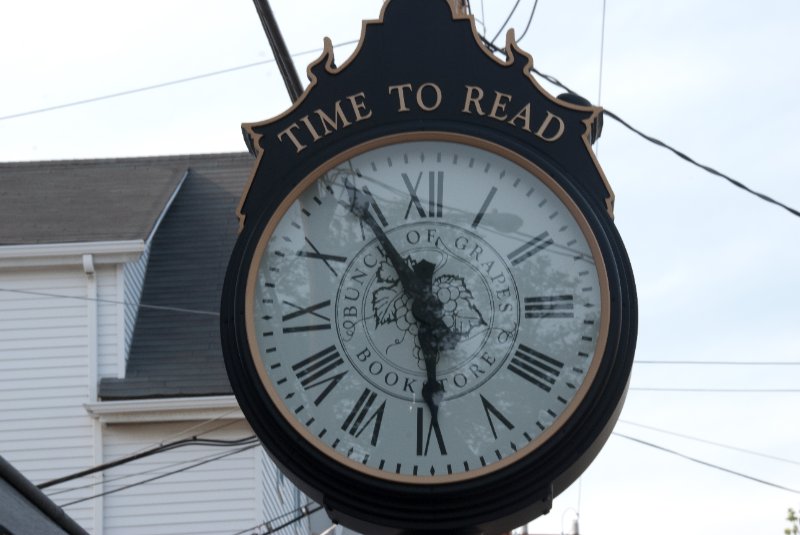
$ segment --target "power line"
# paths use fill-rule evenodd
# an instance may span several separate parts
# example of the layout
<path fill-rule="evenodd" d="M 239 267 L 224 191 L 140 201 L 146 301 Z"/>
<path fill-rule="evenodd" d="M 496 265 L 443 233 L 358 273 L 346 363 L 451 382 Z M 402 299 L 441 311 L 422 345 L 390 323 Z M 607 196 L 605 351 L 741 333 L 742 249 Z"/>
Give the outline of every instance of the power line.
<path fill-rule="evenodd" d="M 612 118 L 624 126 L 644 139 L 656 145 L 666 149 L 687 162 L 711 174 L 724 179 L 731 184 L 756 197 L 764 201 L 782 208 L 794 215 L 800 218 L 800 211 L 793 208 L 765 194 L 755 191 L 739 181 L 709 166 L 700 163 L 691 157 L 666 143 L 637 129 L 625 121 L 619 116 L 608 109 L 604 107 L 603 115 Z M 531 71 L 544 79 L 568 92 L 579 96 L 579 94 L 568 87 L 552 75 L 546 74 L 533 67 Z M 495 52 L 503 53 L 505 51 L 485 39 L 482 39 L 486 46 Z"/>
<path fill-rule="evenodd" d="M 252 442 L 259 443 L 255 435 L 232 441 L 225 440 L 211 439 L 202 439 L 194 437 L 173 442 L 154 448 L 109 462 L 105 463 L 39 484 L 37 488 L 44 489 L 62 483 L 76 479 L 102 471 L 162 452 L 191 445 L 218 446 L 235 446 L 245 444 Z"/>
<path fill-rule="evenodd" d="M 797 490 L 780 485 L 736 471 L 705 461 L 681 453 L 640 439 L 616 432 L 612 434 L 658 450 L 678 456 L 687 460 L 737 476 L 775 488 L 796 494 L 800 494 L 800 490 Z"/>
<path fill-rule="evenodd" d="M 711 174 L 724 179 L 733 185 L 752 195 L 757 197 L 766 202 L 779 206 L 795 216 L 800 217 L 800 211 L 793 208 L 765 194 L 755 191 L 739 181 L 711 167 L 698 162 L 686 154 L 676 149 L 662 141 L 646 134 L 630 125 L 619 116 L 607 109 L 604 109 L 603 113 L 615 120 L 630 130 L 646 140 L 656 145 L 666 149 L 682 159 L 698 167 Z"/>
<path fill-rule="evenodd" d="M 789 366 L 800 365 L 800 361 L 692 361 L 654 360 L 634 360 L 634 364 L 647 364 L 670 365 L 726 365 L 769 366 Z"/>
<path fill-rule="evenodd" d="M 168 470 L 191 463 L 207 459 L 219 454 L 215 452 L 174 462 L 157 465 L 148 469 L 112 477 L 104 477 L 101 479 L 96 479 L 89 483 L 72 487 L 68 487 L 54 491 L 48 491 L 47 494 L 51 499 L 55 496 L 101 485 L 105 485 L 127 479 L 143 476 L 154 473 L 163 473 L 162 470 Z"/>
<path fill-rule="evenodd" d="M 768 459 L 796 465 L 800 465 L 800 461 L 797 461 L 759 452 L 708 440 L 688 435 L 670 431 L 651 426 L 620 419 L 619 422 L 625 424 L 642 428 L 665 434 L 719 447 Z"/>
<path fill-rule="evenodd" d="M 602 5 L 601 34 L 600 42 L 599 65 L 598 88 L 598 94 L 597 101 L 598 105 L 601 105 L 602 99 L 602 83 L 603 77 L 604 55 L 605 32 L 606 18 L 606 0 L 602 0 Z"/>
<path fill-rule="evenodd" d="M 322 506 L 315 504 L 315 507 L 308 508 L 312 503 L 308 503 L 305 505 L 279 515 L 268 521 L 263 522 L 247 529 L 236 532 L 232 535 L 242 535 L 266 527 L 267 529 L 266 534 L 272 533 L 284 528 L 322 509 Z M 298 512 L 301 514 L 289 521 L 274 527 L 271 527 L 273 523 L 278 521 L 285 517 Z"/>
<path fill-rule="evenodd" d="M 54 496 L 100 485 L 105 485 L 127 479 L 143 476 L 154 473 L 163 473 L 162 470 L 168 470 L 191 463 L 201 461 L 213 457 L 218 454 L 216 452 L 208 453 L 195 457 L 168 463 L 160 464 L 148 469 L 130 473 L 118 475 L 114 477 L 105 477 L 98 479 L 86 484 L 65 488 L 55 491 L 48 491 L 47 495 L 52 498 Z"/>
<path fill-rule="evenodd" d="M 230 73 L 276 62 L 275 58 L 265 60 L 251 63 L 183 78 L 104 95 L 36 109 L 25 111 L 4 116 L 0 116 L 0 121 L 2 121 L 37 114 L 77 106 L 120 97 L 167 87 L 175 85 Z M 324 49 L 316 49 L 303 51 L 292 55 L 292 57 L 296 57 L 320 52 Z M 359 40 L 352 40 L 333 45 L 334 48 L 357 43 Z"/>
<path fill-rule="evenodd" d="M 521 35 L 517 38 L 517 42 L 521 42 L 522 40 L 528 32 L 531 26 L 538 4 L 539 0 L 535 0 L 529 17 L 528 21 L 524 30 Z"/>
<path fill-rule="evenodd" d="M 24 290 L 4 288 L 0 288 L 0 292 L 5 292 L 54 298 L 75 299 L 85 301 L 90 301 L 99 303 L 120 305 L 157 310 L 218 317 L 220 312 L 199 310 L 180 307 L 147 304 L 98 298 L 92 298 L 85 296 L 75 296 L 30 290 Z"/>
<path fill-rule="evenodd" d="M 60 505 L 62 508 L 93 499 L 145 484 L 162 478 L 182 472 L 230 456 L 255 448 L 259 444 L 252 444 L 235 450 L 231 452 L 227 452 L 202 461 L 197 462 L 183 468 L 160 474 L 156 476 L 120 487 L 106 491 L 87 497 L 79 499 Z"/>
<path fill-rule="evenodd" d="M 61 489 L 62 490 L 48 492 L 49 497 L 69 492 L 125 479 L 159 471 L 165 468 L 182 465 L 195 460 L 200 460 L 208 456 L 202 456 L 197 458 L 177 462 L 155 467 L 141 472 L 120 475 L 115 477 L 105 477 L 100 480 L 95 480 L 87 484 Z M 118 457 L 115 461 L 121 459 L 133 456 L 159 446 L 165 446 L 167 441 L 186 434 L 196 429 L 216 421 L 240 409 L 234 409 L 215 417 L 191 426 L 183 430 L 168 436 L 160 442 L 153 443 L 123 456 Z M 200 437 L 237 423 L 237 420 L 232 420 L 206 430 L 194 436 Z"/>
<path fill-rule="evenodd" d="M 666 387 L 662 388 L 658 387 L 630 387 L 630 391 L 672 392 L 686 392 L 709 393 L 800 393 L 800 389 L 765 389 L 735 388 L 694 388 Z"/>
<path fill-rule="evenodd" d="M 516 1 L 505 21 L 501 26 L 494 37 L 490 42 L 494 43 L 507 25 L 518 7 L 520 3 L 520 0 L 516 0 Z"/>

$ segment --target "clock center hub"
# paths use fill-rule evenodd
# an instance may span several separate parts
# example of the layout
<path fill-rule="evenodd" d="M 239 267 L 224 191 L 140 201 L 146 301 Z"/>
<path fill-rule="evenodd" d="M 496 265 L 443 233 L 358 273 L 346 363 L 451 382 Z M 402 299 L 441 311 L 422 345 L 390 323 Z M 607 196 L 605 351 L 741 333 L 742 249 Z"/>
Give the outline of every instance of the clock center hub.
<path fill-rule="evenodd" d="M 456 225 L 439 222 L 416 222 L 389 229 L 386 234 L 410 268 L 424 259 L 434 265 L 432 289 L 441 306 L 442 320 L 456 337 L 455 348 L 440 352 L 437 364 L 437 379 L 444 389 L 444 400 L 465 395 L 486 382 L 502 365 L 514 345 L 520 317 L 519 295 L 513 278 L 504 258 L 483 238 Z M 391 263 L 386 257 L 377 239 L 373 239 L 361 248 L 348 265 L 340 281 L 336 299 L 336 326 L 340 344 L 351 363 L 367 382 L 391 396 L 412 401 L 419 401 L 426 376 L 424 357 L 418 338 L 419 325 L 412 312 L 413 299 L 408 295 Z"/>

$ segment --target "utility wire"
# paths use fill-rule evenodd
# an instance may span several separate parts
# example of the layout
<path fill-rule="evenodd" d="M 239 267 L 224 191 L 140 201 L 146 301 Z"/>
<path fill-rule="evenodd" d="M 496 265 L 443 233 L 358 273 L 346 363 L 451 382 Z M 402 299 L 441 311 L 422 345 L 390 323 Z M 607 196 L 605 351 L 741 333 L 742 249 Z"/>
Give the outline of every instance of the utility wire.
<path fill-rule="evenodd" d="M 236 446 L 244 444 L 259 443 L 255 435 L 236 440 L 201 439 L 196 437 L 176 441 L 106 463 L 101 464 L 72 474 L 44 482 L 38 485 L 38 489 L 44 489 L 62 483 L 76 479 L 102 471 L 159 453 L 170 450 L 191 445 L 218 446 Z"/>
<path fill-rule="evenodd" d="M 0 121 L 12 119 L 37 114 L 72 107 L 96 102 L 153 90 L 234 72 L 276 62 L 275 58 L 265 60 L 256 62 L 178 79 L 156 84 L 80 100 L 26 111 L 12 114 L 4 116 L 0 116 Z M 316 49 L 303 51 L 292 55 L 292 57 L 296 57 L 320 52 L 324 49 Z M 359 40 L 352 40 L 333 45 L 334 48 L 354 44 Z"/>
<path fill-rule="evenodd" d="M 800 389 L 759 389 L 737 388 L 693 388 L 667 387 L 663 388 L 655 387 L 630 387 L 630 391 L 672 392 L 677 392 L 716 393 L 800 393 Z"/>
<path fill-rule="evenodd" d="M 252 449 L 259 445 L 256 443 L 235 450 L 231 452 L 227 452 L 202 461 L 197 462 L 185 467 L 168 472 L 143 480 L 103 492 L 87 497 L 79 499 L 60 505 L 62 508 L 93 499 L 145 484 L 162 478 L 182 472 L 230 456 Z"/>
<path fill-rule="evenodd" d="M 92 298 L 84 296 L 75 296 L 30 290 L 24 290 L 4 288 L 0 288 L 0 292 L 5 292 L 54 298 L 75 299 L 85 301 L 91 301 L 106 304 L 113 304 L 157 310 L 177 312 L 189 314 L 203 315 L 219 317 L 219 312 L 201 310 L 170 306 L 154 305 L 98 298 Z"/>
<path fill-rule="evenodd" d="M 96 479 L 89 483 L 73 487 L 62 488 L 61 490 L 48 492 L 49 497 L 69 492 L 125 479 L 142 475 L 177 466 L 205 458 L 206 456 L 176 462 L 158 466 L 141 472 L 125 474 L 114 477 L 105 477 L 99 480 Z M 118 457 L 115 461 L 121 459 L 131 457 L 155 447 L 160 446 L 164 446 L 170 440 L 186 434 L 193 430 L 206 425 L 237 411 L 238 409 L 234 409 L 221 415 L 191 426 L 179 432 L 171 434 L 163 440 L 144 447 L 132 452 L 125 456 Z M 237 420 L 232 420 L 206 430 L 194 436 L 200 437 L 237 423 Z"/>
<path fill-rule="evenodd" d="M 653 360 L 634 360 L 634 364 L 647 364 L 670 365 L 744 365 L 767 366 L 789 366 L 800 365 L 800 361 L 693 361 Z"/>
<path fill-rule="evenodd" d="M 271 59 L 216 71 L 162 83 L 101 96 L 13 114 L 0 117 L 0 121 L 76 106 L 151 90 L 210 77 L 275 62 L 275 58 Z M 724 179 L 733 185 L 767 202 L 783 208 L 795 216 L 800 217 L 799 211 L 765 194 L 753 190 L 742 183 L 710 167 L 698 162 L 684 153 L 657 139 L 642 132 L 632 126 L 610 110 L 604 108 L 603 113 L 646 140 L 670 151 L 682 159 L 714 175 Z M 541 72 L 535 68 L 531 70 L 549 82 L 571 93 L 577 94 L 554 77 Z M 495 52 L 504 53 L 504 51 L 485 38 L 481 38 L 485 45 Z M 322 49 L 315 49 L 293 54 L 292 57 L 318 52 Z M 359 40 L 352 40 L 334 45 L 334 48 L 355 43 Z"/>
<path fill-rule="evenodd" d="M 263 522 L 247 529 L 236 532 L 232 535 L 242 535 L 247 533 L 251 533 L 264 527 L 267 527 L 266 534 L 273 533 L 282 529 L 322 509 L 322 506 L 316 504 L 312 507 L 310 502 L 305 505 L 297 508 L 293 510 L 279 515 L 268 521 Z M 274 527 L 271 527 L 273 523 L 278 521 L 285 517 L 298 512 L 300 513 L 298 516 L 284 523 Z"/>
<path fill-rule="evenodd" d="M 528 32 L 531 27 L 532 22 L 538 5 L 539 0 L 535 0 L 533 4 L 529 18 L 525 28 L 521 35 L 517 38 L 517 42 L 521 42 L 522 40 Z"/>
<path fill-rule="evenodd" d="M 603 113 L 615 120 L 630 130 L 646 140 L 654 144 L 670 151 L 682 159 L 698 167 L 711 174 L 726 180 L 731 184 L 743 190 L 748 193 L 757 197 L 766 202 L 779 206 L 795 216 L 800 217 L 800 211 L 793 208 L 765 194 L 756 191 L 750 188 L 741 182 L 711 167 L 698 162 L 686 154 L 676 149 L 662 141 L 646 134 L 632 126 L 610 110 L 604 109 Z"/>
<path fill-rule="evenodd" d="M 52 498 L 58 495 L 72 492 L 86 488 L 94 487 L 100 485 L 108 485 L 123 480 L 144 476 L 149 474 L 158 473 L 192 463 L 208 459 L 219 454 L 215 452 L 173 462 L 158 464 L 148 469 L 130 473 L 118 475 L 113 477 L 104 477 L 99 480 L 95 478 L 92 482 L 85 484 L 71 487 L 63 488 L 59 490 L 47 492 L 48 497 Z"/>
<path fill-rule="evenodd" d="M 796 465 L 800 465 L 800 461 L 780 457 L 724 444 L 688 435 L 670 431 L 651 426 L 620 419 L 618 422 L 628 425 L 650 430 L 661 433 L 719 447 L 768 459 Z"/>
<path fill-rule="evenodd" d="M 628 129 L 646 140 L 671 152 L 680 158 L 697 167 L 711 174 L 724 179 L 731 184 L 764 201 L 782 208 L 795 216 L 800 217 L 800 211 L 793 208 L 765 194 L 755 191 L 737 180 L 709 166 L 700 163 L 691 157 L 679 150 L 656 138 L 646 134 L 632 126 L 619 116 L 608 109 L 604 107 L 603 115 L 612 118 Z M 531 68 L 533 72 L 549 82 L 563 89 L 572 94 L 579 95 L 553 76 L 544 73 L 535 68 Z M 484 44 L 492 51 L 505 54 L 504 50 L 498 47 L 491 42 L 483 39 Z"/>
<path fill-rule="evenodd" d="M 766 485 L 775 488 L 796 494 L 800 494 L 800 490 L 790 488 L 780 485 L 736 471 L 711 463 L 707 462 L 661 446 L 636 438 L 616 432 L 612 434 L 664 452 L 669 453 L 702 465 L 712 468 L 740 477 Z"/>
<path fill-rule="evenodd" d="M 490 42 L 494 43 L 505 28 L 509 22 L 520 3 L 520 0 L 516 0 L 516 1 L 505 21 L 501 26 L 494 37 Z"/>

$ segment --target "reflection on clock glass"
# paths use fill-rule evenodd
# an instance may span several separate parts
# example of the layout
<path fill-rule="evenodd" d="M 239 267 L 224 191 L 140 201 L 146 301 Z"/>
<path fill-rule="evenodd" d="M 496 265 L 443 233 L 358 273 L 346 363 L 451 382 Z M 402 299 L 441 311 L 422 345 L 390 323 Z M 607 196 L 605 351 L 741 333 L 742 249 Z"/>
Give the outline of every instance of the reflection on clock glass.
<path fill-rule="evenodd" d="M 602 307 L 605 279 L 595 266 L 595 250 L 582 225 L 545 175 L 542 179 L 502 155 L 469 145 L 447 141 L 415 141 L 379 146 L 332 166 L 306 187 L 284 213 L 274 216 L 271 235 L 263 236 L 256 270 L 250 276 L 253 299 L 249 322 L 252 351 L 270 396 L 296 428 L 326 454 L 378 477 L 430 483 L 451 481 L 490 471 L 532 450 L 544 434 L 553 432 L 580 401 L 603 349 Z"/>

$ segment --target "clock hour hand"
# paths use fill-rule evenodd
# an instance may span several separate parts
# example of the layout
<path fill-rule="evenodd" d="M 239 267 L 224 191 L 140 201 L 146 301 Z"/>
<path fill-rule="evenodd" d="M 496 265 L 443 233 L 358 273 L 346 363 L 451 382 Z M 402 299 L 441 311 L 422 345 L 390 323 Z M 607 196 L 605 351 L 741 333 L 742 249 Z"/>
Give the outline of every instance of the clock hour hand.
<path fill-rule="evenodd" d="M 424 259 L 415 265 L 414 272 L 421 284 L 421 294 L 415 298 L 412 304 L 412 312 L 418 324 L 418 337 L 423 354 L 426 371 L 426 380 L 422 388 L 422 396 L 429 408 L 431 414 L 432 422 L 436 424 L 438 417 L 438 408 L 443 396 L 443 385 L 438 381 L 436 370 L 441 351 L 454 348 L 458 340 L 458 335 L 446 326 L 442 318 L 443 314 L 443 304 L 433 292 L 433 272 L 436 265 Z"/>
<path fill-rule="evenodd" d="M 370 228 L 384 250 L 391 264 L 397 273 L 404 290 L 415 301 L 417 296 L 421 294 L 421 282 L 394 246 L 369 210 L 370 202 L 370 196 L 360 191 L 345 178 L 345 186 L 350 196 L 350 210 Z"/>
<path fill-rule="evenodd" d="M 423 398 L 428 406 L 435 423 L 437 417 L 439 403 L 442 397 L 443 387 L 437 380 L 436 369 L 440 351 L 454 348 L 458 340 L 458 335 L 446 326 L 442 318 L 443 305 L 433 291 L 433 273 L 435 265 L 424 259 L 417 263 L 413 270 L 397 250 L 369 210 L 370 198 L 345 179 L 345 185 L 350 197 L 350 210 L 370 228 L 383 248 L 389 261 L 397 273 L 404 291 L 412 299 L 412 312 L 418 324 L 418 339 L 423 352 L 427 378 L 422 389 Z"/>

